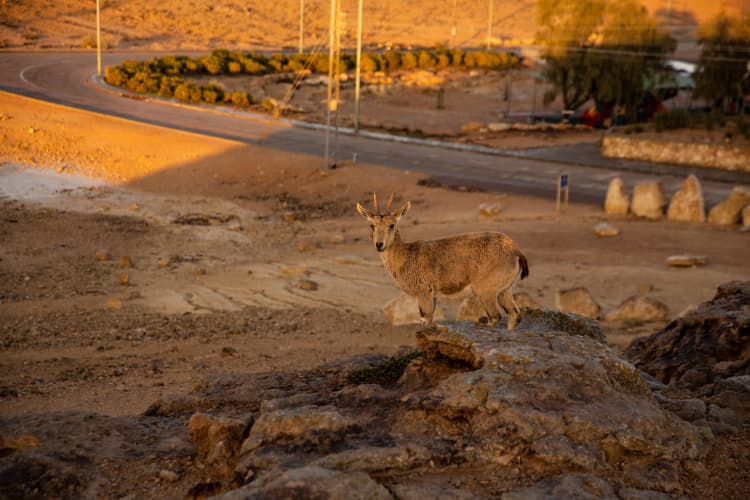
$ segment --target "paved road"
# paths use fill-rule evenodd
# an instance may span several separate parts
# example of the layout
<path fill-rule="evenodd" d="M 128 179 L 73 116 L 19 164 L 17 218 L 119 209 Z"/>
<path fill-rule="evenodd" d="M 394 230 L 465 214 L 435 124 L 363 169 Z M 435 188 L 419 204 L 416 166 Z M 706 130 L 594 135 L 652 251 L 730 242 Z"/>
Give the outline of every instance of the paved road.
<path fill-rule="evenodd" d="M 496 151 L 473 152 L 448 147 L 392 141 L 352 135 L 339 134 L 340 159 L 350 159 L 355 152 L 359 162 L 428 173 L 438 178 L 473 187 L 550 197 L 554 194 L 557 176 L 561 173 L 568 173 L 571 185 L 571 201 L 600 203 L 603 199 L 609 179 L 620 175 L 628 186 L 636 182 L 658 178 L 662 181 L 668 193 L 675 190 L 688 172 L 694 172 L 701 178 L 707 203 L 711 205 L 723 199 L 735 183 L 750 184 L 750 175 L 734 173 L 723 177 L 705 169 L 663 166 L 652 172 L 653 165 L 636 162 L 609 161 L 600 157 L 591 149 L 548 149 L 522 154 Z M 254 144 L 286 151 L 300 152 L 320 156 L 323 165 L 325 134 L 319 129 L 293 126 L 286 122 L 276 122 L 254 114 L 216 112 L 206 107 L 200 110 L 185 106 L 161 103 L 150 99 L 141 100 L 122 97 L 116 92 L 106 92 L 92 80 L 97 68 L 94 53 L 7 53 L 0 53 L 0 89 L 52 102 L 138 121 Z M 103 65 L 118 64 L 125 59 L 151 58 L 153 54 L 117 53 L 104 55 Z M 585 166 L 578 163 L 578 159 L 595 166 Z"/>

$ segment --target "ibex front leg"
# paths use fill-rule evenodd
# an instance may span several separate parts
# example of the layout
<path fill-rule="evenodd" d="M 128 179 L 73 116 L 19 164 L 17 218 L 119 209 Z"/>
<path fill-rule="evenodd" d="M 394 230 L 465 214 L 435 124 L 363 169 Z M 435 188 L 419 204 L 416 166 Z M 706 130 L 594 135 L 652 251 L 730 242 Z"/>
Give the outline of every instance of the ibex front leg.
<path fill-rule="evenodd" d="M 427 326 L 433 323 L 434 314 L 436 306 L 436 297 L 434 291 L 429 293 L 421 294 L 417 296 L 421 323 L 423 326 Z"/>

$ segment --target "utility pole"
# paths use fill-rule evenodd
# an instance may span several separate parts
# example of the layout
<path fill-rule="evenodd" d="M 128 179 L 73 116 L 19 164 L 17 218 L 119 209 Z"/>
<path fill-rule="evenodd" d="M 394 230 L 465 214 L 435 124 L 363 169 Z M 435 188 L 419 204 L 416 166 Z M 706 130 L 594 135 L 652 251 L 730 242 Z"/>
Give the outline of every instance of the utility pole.
<path fill-rule="evenodd" d="M 363 0 L 358 0 L 358 13 L 357 36 L 356 59 L 355 95 L 355 108 L 354 127 L 355 133 L 359 133 L 359 122 L 360 100 L 361 59 L 362 45 L 362 32 L 363 10 Z"/>
<path fill-rule="evenodd" d="M 97 41 L 97 75 L 100 80 L 102 76 L 101 51 L 101 38 L 100 15 L 100 0 L 96 0 L 96 19 Z"/>
<path fill-rule="evenodd" d="M 489 5 L 488 24 L 487 47 L 487 51 L 491 50 L 492 38 L 493 13 L 493 8 L 494 0 L 489 0 Z"/>
<path fill-rule="evenodd" d="M 337 19 L 336 28 L 336 42 L 334 54 L 335 60 L 335 85 L 335 109 L 334 146 L 334 167 L 338 165 L 339 161 L 339 145 L 338 141 L 339 119 L 340 87 L 340 78 L 341 70 L 340 66 L 341 58 L 340 54 L 341 40 L 341 32 L 345 24 L 344 14 L 341 10 L 341 0 L 336 0 L 337 3 L 336 8 Z"/>
<path fill-rule="evenodd" d="M 300 0 L 300 4 L 299 27 L 299 54 L 303 54 L 303 37 L 304 15 L 304 0 Z"/>
<path fill-rule="evenodd" d="M 450 48 L 451 50 L 455 49 L 455 38 L 457 30 L 456 22 L 456 18 L 457 0 L 453 1 L 452 19 L 452 23 L 450 43 Z"/>
<path fill-rule="evenodd" d="M 326 126 L 325 157 L 325 167 L 326 171 L 329 167 L 330 133 L 331 112 L 333 104 L 332 99 L 333 67 L 334 46 L 336 23 L 336 6 L 337 0 L 331 0 L 330 10 L 329 33 L 329 49 L 327 99 Z"/>

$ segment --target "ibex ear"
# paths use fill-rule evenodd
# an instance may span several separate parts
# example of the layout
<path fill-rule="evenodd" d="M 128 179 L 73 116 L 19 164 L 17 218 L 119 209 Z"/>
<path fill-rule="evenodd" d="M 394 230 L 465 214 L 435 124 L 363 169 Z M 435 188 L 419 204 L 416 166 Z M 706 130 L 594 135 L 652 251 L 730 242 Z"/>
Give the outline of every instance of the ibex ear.
<path fill-rule="evenodd" d="M 407 213 L 410 208 L 411 204 L 410 201 L 407 201 L 402 208 L 397 211 L 394 215 L 399 218 L 403 216 Z"/>
<path fill-rule="evenodd" d="M 369 220 L 370 219 L 375 215 L 366 208 L 359 203 L 357 203 L 356 208 L 357 212 L 363 217 Z"/>

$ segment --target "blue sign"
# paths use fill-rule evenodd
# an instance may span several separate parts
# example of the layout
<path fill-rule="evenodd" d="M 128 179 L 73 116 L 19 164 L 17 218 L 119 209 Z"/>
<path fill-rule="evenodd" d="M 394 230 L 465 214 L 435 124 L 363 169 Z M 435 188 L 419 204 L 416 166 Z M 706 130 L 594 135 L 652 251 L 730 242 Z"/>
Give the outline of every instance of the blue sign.
<path fill-rule="evenodd" d="M 568 175 L 566 174 L 560 176 L 560 188 L 564 188 L 568 186 Z"/>

